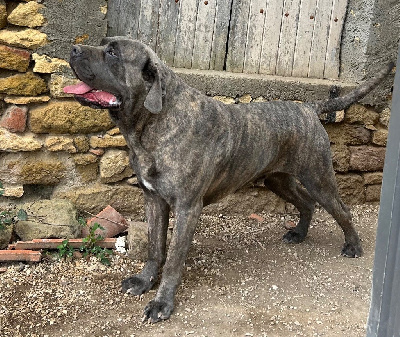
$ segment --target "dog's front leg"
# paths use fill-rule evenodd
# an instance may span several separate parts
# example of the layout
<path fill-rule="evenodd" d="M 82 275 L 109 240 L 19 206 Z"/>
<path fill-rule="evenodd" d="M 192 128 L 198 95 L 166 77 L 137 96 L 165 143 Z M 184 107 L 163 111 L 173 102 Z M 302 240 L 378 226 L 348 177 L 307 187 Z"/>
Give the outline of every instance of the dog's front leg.
<path fill-rule="evenodd" d="M 146 205 L 146 215 L 149 226 L 148 235 L 148 259 L 142 271 L 136 275 L 125 279 L 122 283 L 122 291 L 135 295 L 140 295 L 150 290 L 156 281 L 157 279 L 159 269 L 165 260 L 166 248 L 166 239 L 168 227 L 169 215 L 169 207 L 167 203 L 158 196 L 148 191 L 144 190 L 144 193 Z"/>
<path fill-rule="evenodd" d="M 175 216 L 176 220 L 170 245 L 168 251 L 167 259 L 164 266 L 160 285 L 158 291 L 154 300 L 150 301 L 145 308 L 143 320 L 152 323 L 169 318 L 174 308 L 174 299 L 178 286 L 180 283 L 183 270 L 188 251 L 190 247 L 197 222 L 202 209 L 202 202 L 198 201 L 193 205 L 189 206 L 187 205 L 177 206 L 175 210 Z"/>

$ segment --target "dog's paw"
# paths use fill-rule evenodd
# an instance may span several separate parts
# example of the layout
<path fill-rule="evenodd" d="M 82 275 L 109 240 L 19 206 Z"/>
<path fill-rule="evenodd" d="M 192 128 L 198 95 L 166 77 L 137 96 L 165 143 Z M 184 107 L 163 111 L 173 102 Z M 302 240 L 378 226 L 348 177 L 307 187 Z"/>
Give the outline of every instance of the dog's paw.
<path fill-rule="evenodd" d="M 173 310 L 173 304 L 174 303 L 165 301 L 151 300 L 147 305 L 144 310 L 143 322 L 151 323 L 156 323 L 160 321 L 165 320 L 169 318 Z"/>
<path fill-rule="evenodd" d="M 343 246 L 341 254 L 346 257 L 354 258 L 356 257 L 360 257 L 363 255 L 363 251 L 360 243 L 356 244 L 353 244 L 345 242 L 344 246 Z"/>
<path fill-rule="evenodd" d="M 286 243 L 290 243 L 295 244 L 303 242 L 305 238 L 305 235 L 299 233 L 294 231 L 295 230 L 290 230 L 283 236 L 282 240 Z"/>
<path fill-rule="evenodd" d="M 154 283 L 155 282 L 151 279 L 147 281 L 142 278 L 138 276 L 134 276 L 126 279 L 122 281 L 122 292 L 137 296 L 137 295 L 141 295 L 151 289 Z"/>

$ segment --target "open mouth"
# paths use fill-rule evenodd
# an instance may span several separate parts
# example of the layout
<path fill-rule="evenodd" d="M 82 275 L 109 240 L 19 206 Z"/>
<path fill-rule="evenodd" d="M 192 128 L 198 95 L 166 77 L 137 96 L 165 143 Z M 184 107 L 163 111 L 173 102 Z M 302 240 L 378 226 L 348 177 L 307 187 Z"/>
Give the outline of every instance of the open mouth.
<path fill-rule="evenodd" d="M 119 108 L 121 105 L 121 101 L 114 95 L 108 92 L 96 89 L 91 87 L 83 82 L 78 82 L 77 84 L 64 87 L 63 89 L 64 93 L 74 94 L 76 99 L 81 103 L 96 108 L 102 108 L 107 109 Z"/>

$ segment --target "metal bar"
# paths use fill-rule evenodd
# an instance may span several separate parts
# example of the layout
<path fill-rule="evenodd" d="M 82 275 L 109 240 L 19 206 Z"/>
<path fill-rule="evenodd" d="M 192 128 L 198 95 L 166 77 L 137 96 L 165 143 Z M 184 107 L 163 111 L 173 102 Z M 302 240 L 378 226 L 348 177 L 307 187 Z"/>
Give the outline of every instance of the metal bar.
<path fill-rule="evenodd" d="M 370 310 L 367 327 L 367 337 L 400 337 L 400 331 L 400 220 L 400 106 L 400 73 L 398 70 L 395 77 L 391 115 L 389 126 L 389 130 L 382 187 L 376 242 L 371 302 Z M 400 69 L 400 57 L 398 57 L 397 64 L 397 69 Z"/>

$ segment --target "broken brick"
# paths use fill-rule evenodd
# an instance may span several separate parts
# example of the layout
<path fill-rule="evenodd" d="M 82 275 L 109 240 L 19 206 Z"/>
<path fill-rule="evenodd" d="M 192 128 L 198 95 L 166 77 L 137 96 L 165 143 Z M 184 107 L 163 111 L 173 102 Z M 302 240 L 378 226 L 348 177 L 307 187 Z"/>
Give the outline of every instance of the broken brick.
<path fill-rule="evenodd" d="M 97 215 L 87 221 L 87 226 L 82 229 L 82 236 L 85 237 L 89 234 L 90 228 L 95 223 L 99 224 L 105 229 L 103 230 L 99 229 L 95 231 L 95 235 L 100 235 L 106 238 L 110 238 L 128 229 L 128 225 L 124 217 L 112 207 L 109 205 Z"/>
<path fill-rule="evenodd" d="M 39 262 L 41 259 L 41 252 L 30 250 L 0 250 L 0 262 L 9 261 L 20 261 L 35 262 Z"/>
<path fill-rule="evenodd" d="M 0 126 L 3 127 L 12 132 L 24 132 L 26 128 L 27 114 L 28 109 L 24 106 L 19 106 L 13 105 L 7 109 L 2 117 L 0 121 Z"/>
<path fill-rule="evenodd" d="M 253 219 L 259 222 L 263 222 L 264 220 L 264 218 L 258 215 L 253 213 L 254 214 L 252 214 L 248 217 L 251 219 Z"/>

